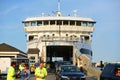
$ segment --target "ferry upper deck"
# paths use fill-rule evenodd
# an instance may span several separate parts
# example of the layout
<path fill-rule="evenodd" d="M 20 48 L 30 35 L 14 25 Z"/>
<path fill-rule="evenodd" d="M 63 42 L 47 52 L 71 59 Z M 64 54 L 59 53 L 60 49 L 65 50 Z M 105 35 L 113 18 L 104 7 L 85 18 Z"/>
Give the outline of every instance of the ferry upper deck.
<path fill-rule="evenodd" d="M 59 30 L 59 25 L 61 29 L 61 31 L 69 30 L 70 31 L 74 31 L 78 32 L 76 31 L 92 32 L 94 31 L 94 24 L 96 23 L 93 19 L 89 18 L 74 17 L 73 15 L 73 17 L 69 16 L 65 17 L 59 16 L 61 17 L 51 16 L 40 16 L 42 17 L 38 17 L 26 18 L 23 22 L 25 27 L 24 28 L 26 32 L 35 31 L 54 31 Z M 34 28 L 35 27 L 37 28 Z"/>

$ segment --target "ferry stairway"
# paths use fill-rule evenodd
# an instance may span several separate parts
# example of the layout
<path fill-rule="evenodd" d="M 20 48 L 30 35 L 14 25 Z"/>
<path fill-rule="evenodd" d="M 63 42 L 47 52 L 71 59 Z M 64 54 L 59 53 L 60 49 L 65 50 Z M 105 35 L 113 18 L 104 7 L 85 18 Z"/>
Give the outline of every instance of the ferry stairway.
<path fill-rule="evenodd" d="M 75 55 L 77 56 L 75 56 L 77 59 L 76 63 L 77 61 L 77 65 L 81 70 L 81 66 L 84 73 L 85 73 L 87 77 L 93 77 L 97 79 L 95 80 L 99 80 L 100 75 L 101 71 L 97 69 L 96 68 L 91 66 L 91 62 L 92 63 L 90 59 L 84 54 L 82 54 L 78 51 L 76 51 Z"/>

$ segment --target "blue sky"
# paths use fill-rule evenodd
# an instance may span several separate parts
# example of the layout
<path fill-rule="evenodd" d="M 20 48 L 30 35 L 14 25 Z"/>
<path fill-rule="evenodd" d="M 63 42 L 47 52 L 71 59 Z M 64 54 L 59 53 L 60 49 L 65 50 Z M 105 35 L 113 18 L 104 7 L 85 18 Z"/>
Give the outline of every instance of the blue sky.
<path fill-rule="evenodd" d="M 67 16 L 68 14 L 73 15 L 73 10 L 77 10 L 77 16 L 84 17 L 88 17 L 92 18 L 97 22 L 95 25 L 95 30 L 93 34 L 92 41 L 93 59 L 93 61 L 99 61 L 104 60 L 102 61 L 109 62 L 120 61 L 120 46 L 119 48 L 120 42 L 120 4 L 120 0 L 61 0 L 61 9 L 62 15 Z M 40 16 L 43 11 L 45 14 L 46 15 L 53 15 L 52 12 L 53 11 L 57 11 L 57 0 L 0 0 L 0 39 L 0 43 L 6 43 L 15 47 L 25 52 L 26 52 L 26 40 L 25 33 L 23 29 L 23 25 L 22 22 L 25 18 L 29 17 Z"/>

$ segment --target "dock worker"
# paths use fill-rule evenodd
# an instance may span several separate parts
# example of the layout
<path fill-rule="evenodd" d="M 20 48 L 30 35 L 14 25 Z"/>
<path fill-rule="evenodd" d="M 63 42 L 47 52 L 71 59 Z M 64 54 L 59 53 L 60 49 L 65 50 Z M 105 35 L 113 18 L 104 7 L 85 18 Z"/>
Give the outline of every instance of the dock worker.
<path fill-rule="evenodd" d="M 16 80 L 16 76 L 19 75 L 15 72 L 16 62 L 11 62 L 11 65 L 9 69 L 8 70 L 7 76 L 7 80 Z"/>
<path fill-rule="evenodd" d="M 24 68 L 25 62 L 23 60 L 19 66 L 19 70 L 22 71 Z"/>
<path fill-rule="evenodd" d="M 35 74 L 36 80 L 47 80 L 45 79 L 47 75 L 47 71 L 45 67 L 44 69 L 44 62 L 42 60 L 39 65 L 40 66 L 35 69 Z"/>

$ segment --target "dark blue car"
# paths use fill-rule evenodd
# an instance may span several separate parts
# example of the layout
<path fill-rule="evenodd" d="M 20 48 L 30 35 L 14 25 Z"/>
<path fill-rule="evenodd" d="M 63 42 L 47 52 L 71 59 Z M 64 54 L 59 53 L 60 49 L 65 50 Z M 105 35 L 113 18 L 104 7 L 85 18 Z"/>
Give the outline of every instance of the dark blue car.
<path fill-rule="evenodd" d="M 120 62 L 119 64 L 117 63 L 110 63 L 106 65 L 102 72 L 100 76 L 100 80 L 120 80 Z M 119 70 L 119 74 L 118 72 Z"/>
<path fill-rule="evenodd" d="M 56 80 L 85 80 L 85 75 L 81 72 L 80 71 L 76 66 L 72 65 L 63 65 L 60 67 L 60 71 L 59 71 L 56 76 Z"/>

